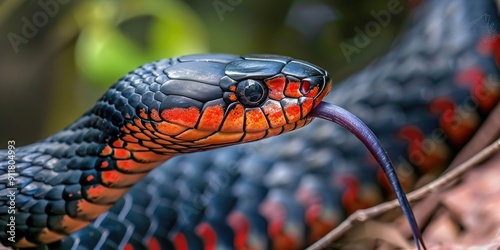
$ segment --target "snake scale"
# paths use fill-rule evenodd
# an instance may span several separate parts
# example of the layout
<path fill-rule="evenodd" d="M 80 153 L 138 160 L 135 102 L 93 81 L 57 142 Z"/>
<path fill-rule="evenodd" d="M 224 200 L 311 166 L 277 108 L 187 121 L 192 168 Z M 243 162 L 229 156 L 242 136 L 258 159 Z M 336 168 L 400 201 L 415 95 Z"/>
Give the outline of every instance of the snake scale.
<path fill-rule="evenodd" d="M 301 249 L 318 239 L 341 222 L 347 215 L 358 209 L 374 205 L 392 195 L 377 165 L 360 143 L 345 131 L 321 121 L 316 121 L 298 131 L 246 145 L 175 157 L 155 169 L 135 185 L 105 213 L 100 216 L 90 225 L 62 240 L 39 248 L 56 249 Z M 360 72 L 341 83 L 325 100 L 343 107 L 357 115 L 368 124 L 381 140 L 398 167 L 404 187 L 411 188 L 419 177 L 439 173 L 480 125 L 499 99 L 499 74 L 500 46 L 497 7 L 492 0 L 457 0 L 451 1 L 429 0 L 419 4 L 404 33 L 387 54 Z M 73 162 L 70 168 L 83 169 L 88 163 Z M 7 236 L 0 231 L 2 243 L 8 245 Z M 47 159 L 36 159 L 36 164 L 46 164 Z M 36 176 L 49 178 L 44 172 L 38 172 Z M 40 221 L 47 221 L 47 216 L 41 213 Z M 92 140 L 101 140 L 97 132 Z M 42 223 L 35 220 L 28 222 L 37 225 Z M 209 94 L 209 90 L 198 90 Z"/>

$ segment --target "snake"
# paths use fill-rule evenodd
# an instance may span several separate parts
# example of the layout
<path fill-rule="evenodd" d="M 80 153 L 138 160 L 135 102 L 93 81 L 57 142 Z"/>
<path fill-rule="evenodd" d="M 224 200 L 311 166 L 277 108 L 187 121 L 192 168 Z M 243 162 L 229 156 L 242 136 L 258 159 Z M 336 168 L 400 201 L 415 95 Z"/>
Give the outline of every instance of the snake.
<path fill-rule="evenodd" d="M 313 243 L 335 227 L 350 213 L 379 203 L 393 195 L 376 163 L 358 141 L 346 132 L 321 121 L 316 121 L 296 131 L 243 146 L 238 145 L 212 151 L 176 156 L 147 174 L 136 173 L 136 184 L 125 193 L 124 188 L 93 188 L 101 177 L 90 175 L 72 181 L 84 183 L 82 191 L 94 190 L 100 206 L 114 199 L 114 205 L 106 204 L 101 215 L 91 203 L 81 209 L 90 226 L 67 224 L 81 230 L 69 234 L 45 233 L 46 238 L 33 238 L 41 231 L 63 221 L 52 215 L 60 211 L 61 199 L 47 199 L 63 195 L 87 198 L 93 193 L 57 192 L 69 186 L 52 189 L 55 185 L 35 185 L 25 204 L 33 204 L 33 198 L 47 197 L 46 202 L 28 209 L 38 216 L 29 219 L 22 217 L 30 226 L 20 226 L 15 235 L 25 232 L 27 246 L 38 244 L 48 249 L 301 249 Z M 498 38 L 500 21 L 493 0 L 468 1 L 464 0 L 447 1 L 429 0 L 418 4 L 404 32 L 388 53 L 355 75 L 343 81 L 323 99 L 343 107 L 357 115 L 371 127 L 394 160 L 404 186 L 410 190 L 420 177 L 435 176 L 441 172 L 477 129 L 499 100 L 500 56 Z M 89 166 L 96 163 L 89 156 L 104 153 L 106 162 L 103 171 L 119 161 L 113 157 L 129 156 L 110 142 L 109 147 L 94 147 L 97 141 L 103 141 L 102 132 L 116 131 L 116 126 L 96 128 L 107 124 L 80 119 L 62 132 L 16 153 L 19 169 L 24 166 L 32 171 L 21 172 L 24 183 L 49 183 L 62 180 L 47 169 L 62 167 L 69 182 L 75 171 L 101 173 Z M 119 123 L 124 117 L 112 112 L 108 101 L 101 101 L 96 105 L 110 113 L 98 114 L 87 113 L 84 117 L 105 117 Z M 241 75 L 235 70 L 230 78 L 259 74 L 274 67 L 236 67 L 245 71 Z M 149 129 L 145 124 L 132 122 L 126 130 L 146 139 Z M 221 104 L 242 94 L 228 80 Z M 175 65 L 197 83 L 213 75 L 210 69 L 202 77 L 179 67 L 185 63 L 177 61 Z M 71 132 L 95 126 L 90 131 L 92 141 L 86 141 Z M 231 56 L 212 56 L 192 60 L 226 62 L 236 59 Z M 132 159 L 143 167 L 150 168 L 164 160 L 148 156 L 148 162 L 137 162 L 141 157 Z M 139 75 L 152 70 L 156 66 L 150 65 L 129 76 L 129 85 L 139 80 Z M 145 109 L 135 113 L 141 120 L 151 116 L 148 105 L 137 104 Z M 56 164 L 54 158 L 77 155 L 80 159 Z M 277 60 L 259 58 L 259 62 L 284 64 L 289 58 Z M 197 84 L 193 84 L 192 93 L 212 93 Z M 31 152 L 41 150 L 44 142 L 51 142 L 43 149 L 52 152 L 49 156 Z M 85 147 L 77 149 L 65 142 L 70 139 Z M 0 234 L 2 244 L 12 246 L 6 236 Z M 189 121 L 175 121 L 175 127 L 186 126 Z M 315 66 L 301 61 L 320 72 L 325 72 Z M 205 149 L 222 146 L 210 144 Z M 114 99 L 112 93 L 103 99 Z M 238 60 L 242 64 L 254 60 Z M 168 59 L 163 66 L 173 64 Z M 182 112 L 197 112 L 201 108 Z M 163 114 L 154 115 L 159 120 Z"/>
<path fill-rule="evenodd" d="M 281 56 L 265 55 L 236 56 L 225 54 L 210 54 L 185 56 L 162 60 L 141 66 L 120 79 L 97 101 L 96 105 L 65 129 L 41 141 L 3 154 L 1 163 L 7 177 L 3 191 L 8 199 L 0 216 L 7 226 L 1 243 L 18 247 L 27 247 L 54 242 L 82 228 L 106 211 L 127 192 L 129 188 L 153 169 L 174 156 L 257 140 L 290 131 L 310 123 L 312 119 L 308 114 L 331 89 L 331 79 L 326 71 L 309 63 Z"/>

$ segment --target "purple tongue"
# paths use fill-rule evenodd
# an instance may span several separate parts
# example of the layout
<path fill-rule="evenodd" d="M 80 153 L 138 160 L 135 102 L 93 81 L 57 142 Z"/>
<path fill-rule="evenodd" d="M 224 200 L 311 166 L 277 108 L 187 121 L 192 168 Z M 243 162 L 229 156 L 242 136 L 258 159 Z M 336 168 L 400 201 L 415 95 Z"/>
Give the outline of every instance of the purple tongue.
<path fill-rule="evenodd" d="M 340 125 L 356 136 L 366 147 L 381 166 L 393 189 L 411 228 L 417 249 L 420 249 L 420 243 L 425 250 L 426 248 L 412 210 L 395 171 L 392 163 L 389 157 L 379 141 L 372 131 L 368 128 L 369 127 L 353 114 L 342 108 L 326 102 L 322 102 L 310 112 L 309 116 L 321 118 L 331 121 Z"/>

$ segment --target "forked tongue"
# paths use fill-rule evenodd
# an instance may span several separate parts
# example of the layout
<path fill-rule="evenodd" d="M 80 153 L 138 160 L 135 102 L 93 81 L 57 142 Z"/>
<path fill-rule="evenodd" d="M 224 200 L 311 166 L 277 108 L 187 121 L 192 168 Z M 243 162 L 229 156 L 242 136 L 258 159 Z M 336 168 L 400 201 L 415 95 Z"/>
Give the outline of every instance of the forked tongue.
<path fill-rule="evenodd" d="M 310 112 L 309 116 L 317 117 L 331 121 L 340 125 L 356 136 L 366 147 L 381 166 L 393 189 L 410 226 L 418 250 L 420 250 L 420 243 L 425 250 L 426 248 L 417 223 L 412 210 L 398 178 L 392 163 L 388 155 L 375 135 L 368 127 L 368 126 L 353 114 L 342 108 L 332 104 L 324 102 L 322 102 Z"/>

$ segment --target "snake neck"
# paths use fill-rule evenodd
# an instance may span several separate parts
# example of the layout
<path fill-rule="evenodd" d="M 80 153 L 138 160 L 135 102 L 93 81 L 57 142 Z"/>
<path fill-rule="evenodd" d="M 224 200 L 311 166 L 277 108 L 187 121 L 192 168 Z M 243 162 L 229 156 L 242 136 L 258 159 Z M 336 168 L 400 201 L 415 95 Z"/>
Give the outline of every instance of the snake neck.
<path fill-rule="evenodd" d="M 27 152 L 30 157 L 24 162 L 28 163 L 31 159 L 32 165 L 39 165 L 39 158 L 45 159 L 41 165 L 45 169 L 60 173 L 76 172 L 80 177 L 79 184 L 86 186 L 100 185 L 107 188 L 117 189 L 130 187 L 151 170 L 178 153 L 173 150 L 156 147 L 152 137 L 156 137 L 143 126 L 140 119 L 135 119 L 139 124 L 134 124 L 134 120 L 126 121 L 122 119 L 109 120 L 102 117 L 114 117 L 103 113 L 108 111 L 97 104 L 94 108 L 65 129 L 35 144 L 22 148 L 21 152 Z M 94 200 L 90 196 L 86 199 L 100 203 L 110 203 L 116 199 Z"/>

